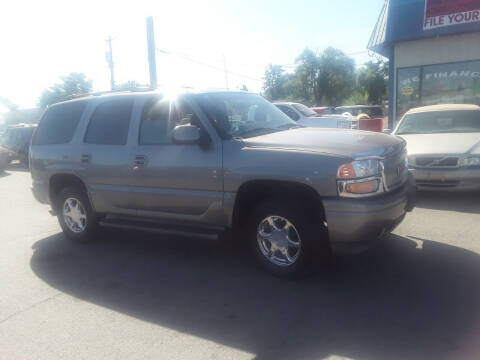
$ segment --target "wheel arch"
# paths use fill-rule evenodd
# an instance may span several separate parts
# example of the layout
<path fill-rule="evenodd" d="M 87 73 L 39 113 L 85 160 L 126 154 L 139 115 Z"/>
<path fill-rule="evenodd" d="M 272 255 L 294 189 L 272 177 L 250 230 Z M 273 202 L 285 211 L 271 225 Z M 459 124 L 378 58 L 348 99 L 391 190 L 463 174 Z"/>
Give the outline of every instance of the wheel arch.
<path fill-rule="evenodd" d="M 307 209 L 307 213 L 311 215 L 313 219 L 320 219 L 325 220 L 325 213 L 321 197 L 315 189 L 308 185 L 299 182 L 289 181 L 265 180 L 251 180 L 241 185 L 236 194 L 232 217 L 232 227 L 236 229 L 240 228 L 247 223 L 248 216 L 253 207 L 260 202 L 269 199 L 274 199 L 278 197 L 282 197 L 288 201 L 299 201 Z"/>
<path fill-rule="evenodd" d="M 75 175 L 67 173 L 59 173 L 51 176 L 49 180 L 49 196 L 51 205 L 53 210 L 57 212 L 58 210 L 58 195 L 64 188 L 69 187 L 75 187 L 83 191 L 88 198 L 93 209 L 92 203 L 85 184 L 81 178 Z"/>

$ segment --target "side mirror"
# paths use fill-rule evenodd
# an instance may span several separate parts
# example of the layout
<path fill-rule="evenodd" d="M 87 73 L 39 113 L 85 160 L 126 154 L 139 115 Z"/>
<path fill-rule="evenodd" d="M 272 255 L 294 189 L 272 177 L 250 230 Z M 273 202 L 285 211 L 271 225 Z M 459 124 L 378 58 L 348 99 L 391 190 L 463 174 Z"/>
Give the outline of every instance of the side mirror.
<path fill-rule="evenodd" d="M 392 132 L 392 130 L 390 129 L 385 129 L 384 128 L 383 133 L 387 134 L 391 134 Z"/>
<path fill-rule="evenodd" d="M 172 134 L 173 142 L 177 144 L 199 144 L 201 136 L 200 130 L 197 126 L 191 125 L 179 125 L 174 128 Z"/>

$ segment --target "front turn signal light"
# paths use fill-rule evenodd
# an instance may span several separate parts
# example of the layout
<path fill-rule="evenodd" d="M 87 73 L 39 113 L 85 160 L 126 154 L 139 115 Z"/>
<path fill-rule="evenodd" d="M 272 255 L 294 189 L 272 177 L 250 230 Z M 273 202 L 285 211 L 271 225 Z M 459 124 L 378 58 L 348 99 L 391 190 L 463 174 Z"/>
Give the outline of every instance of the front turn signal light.
<path fill-rule="evenodd" d="M 362 182 L 348 183 L 345 185 L 345 189 L 348 193 L 357 194 L 365 194 L 374 193 L 378 191 L 379 185 L 379 180 L 377 179 L 373 179 L 375 180 L 371 180 Z"/>

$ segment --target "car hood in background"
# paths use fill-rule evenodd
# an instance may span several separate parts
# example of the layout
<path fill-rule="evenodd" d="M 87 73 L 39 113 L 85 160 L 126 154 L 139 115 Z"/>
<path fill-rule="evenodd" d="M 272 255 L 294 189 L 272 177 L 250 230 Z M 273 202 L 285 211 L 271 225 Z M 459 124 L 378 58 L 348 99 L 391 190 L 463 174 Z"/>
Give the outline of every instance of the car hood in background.
<path fill-rule="evenodd" d="M 256 147 L 281 149 L 325 153 L 332 154 L 348 158 L 359 158 L 369 156 L 384 156 L 389 153 L 404 147 L 405 142 L 400 138 L 384 134 L 364 131 L 333 129 L 309 128 L 298 128 L 285 131 L 281 131 L 269 134 L 243 139 L 244 144 L 248 147 Z"/>
<path fill-rule="evenodd" d="M 407 141 L 407 150 L 409 155 L 424 154 L 463 154 L 467 153 L 476 154 L 480 154 L 480 133 L 442 133 L 438 134 L 420 134 L 398 135 Z"/>
<path fill-rule="evenodd" d="M 350 121 L 346 119 L 344 119 L 333 117 L 329 118 L 325 117 L 308 117 L 298 120 L 298 123 L 301 125 L 311 127 L 318 127 L 323 128 L 332 129 L 340 127 L 339 124 L 342 124 L 346 123 L 351 124 L 351 122 L 355 120 L 353 119 Z"/>

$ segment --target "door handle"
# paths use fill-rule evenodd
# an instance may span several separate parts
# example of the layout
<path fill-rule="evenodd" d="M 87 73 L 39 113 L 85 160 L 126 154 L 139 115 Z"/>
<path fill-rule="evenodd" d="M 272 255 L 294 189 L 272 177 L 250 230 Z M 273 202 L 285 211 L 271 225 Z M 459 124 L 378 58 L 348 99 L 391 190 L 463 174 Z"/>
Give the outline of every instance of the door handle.
<path fill-rule="evenodd" d="M 137 166 L 144 166 L 146 163 L 146 156 L 142 155 L 136 155 L 134 161 L 134 165 Z"/>
<path fill-rule="evenodd" d="M 90 161 L 90 155 L 88 154 L 82 154 L 80 160 L 83 163 L 89 163 Z"/>

